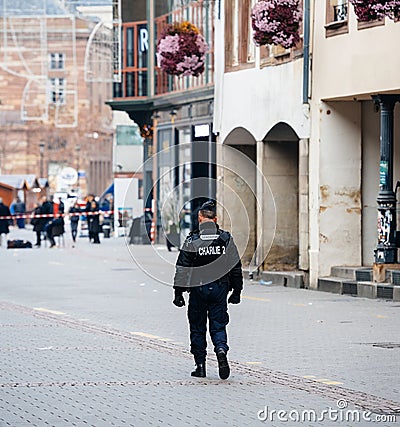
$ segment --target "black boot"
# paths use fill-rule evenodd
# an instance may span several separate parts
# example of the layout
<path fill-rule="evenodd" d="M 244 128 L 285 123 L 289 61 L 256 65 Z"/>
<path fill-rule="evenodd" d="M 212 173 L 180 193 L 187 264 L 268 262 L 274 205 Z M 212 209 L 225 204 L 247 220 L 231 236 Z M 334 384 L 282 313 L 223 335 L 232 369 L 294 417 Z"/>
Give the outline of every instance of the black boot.
<path fill-rule="evenodd" d="M 191 374 L 191 376 L 203 378 L 206 377 L 206 370 L 205 363 L 199 363 L 201 364 L 196 364 L 196 368 L 195 369 Z"/>
<path fill-rule="evenodd" d="M 219 374 L 220 378 L 224 380 L 228 378 L 230 374 L 230 368 L 228 363 L 226 350 L 219 348 L 216 353 L 218 362 L 219 370 Z"/>

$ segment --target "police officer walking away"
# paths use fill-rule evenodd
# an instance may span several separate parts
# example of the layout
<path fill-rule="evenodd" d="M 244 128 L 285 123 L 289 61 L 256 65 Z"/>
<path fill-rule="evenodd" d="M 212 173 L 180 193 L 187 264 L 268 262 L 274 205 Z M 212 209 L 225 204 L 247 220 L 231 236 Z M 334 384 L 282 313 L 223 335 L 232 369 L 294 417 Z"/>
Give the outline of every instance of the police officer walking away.
<path fill-rule="evenodd" d="M 174 281 L 174 298 L 173 303 L 179 307 L 185 306 L 184 291 L 189 291 L 188 317 L 190 330 L 191 353 L 194 357 L 196 368 L 190 375 L 197 377 L 206 377 L 207 317 L 209 321 L 209 331 L 214 347 L 218 362 L 220 379 L 227 379 L 231 373 L 227 358 L 228 347 L 226 327 L 229 321 L 227 303 L 228 292 L 233 291 L 229 297 L 228 302 L 234 304 L 239 304 L 243 284 L 242 267 L 237 248 L 230 233 L 219 228 L 216 215 L 216 204 L 212 201 L 208 201 L 201 206 L 198 213 L 199 227 L 188 235 L 181 249 L 177 260 Z"/>

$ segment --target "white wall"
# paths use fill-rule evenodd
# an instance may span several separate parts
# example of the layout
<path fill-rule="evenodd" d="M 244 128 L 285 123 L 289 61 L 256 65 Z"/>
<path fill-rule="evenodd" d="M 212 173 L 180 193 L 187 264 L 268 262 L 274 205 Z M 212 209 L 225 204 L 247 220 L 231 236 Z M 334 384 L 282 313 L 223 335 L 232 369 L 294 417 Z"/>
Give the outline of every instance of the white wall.
<path fill-rule="evenodd" d="M 113 148 L 113 172 L 142 172 L 143 156 L 143 145 L 117 145 L 116 142 L 117 135 L 115 131 L 114 135 Z M 133 126 L 135 123 L 126 112 L 114 110 L 113 113 L 113 124 L 114 130 L 119 125 Z"/>
<path fill-rule="evenodd" d="M 143 145 L 115 145 L 114 150 L 115 172 L 142 172 L 143 156 Z"/>
<path fill-rule="evenodd" d="M 261 69 L 251 69 L 233 72 L 225 74 L 222 80 L 223 90 L 216 92 L 216 97 L 222 97 L 216 100 L 216 104 L 220 110 L 216 112 L 220 120 L 220 133 L 222 142 L 232 130 L 238 127 L 242 127 L 249 131 L 257 141 L 261 141 L 273 126 L 280 122 L 284 122 L 291 126 L 300 138 L 309 138 L 309 121 L 302 104 L 302 90 L 303 60 L 297 60 L 292 62 L 272 67 L 265 67 Z"/>
<path fill-rule="evenodd" d="M 114 207 L 115 213 L 114 217 L 115 229 L 118 230 L 118 213 L 122 210 L 126 210 L 130 218 L 140 217 L 143 213 L 143 200 L 138 198 L 138 179 L 134 178 L 114 178 Z"/>

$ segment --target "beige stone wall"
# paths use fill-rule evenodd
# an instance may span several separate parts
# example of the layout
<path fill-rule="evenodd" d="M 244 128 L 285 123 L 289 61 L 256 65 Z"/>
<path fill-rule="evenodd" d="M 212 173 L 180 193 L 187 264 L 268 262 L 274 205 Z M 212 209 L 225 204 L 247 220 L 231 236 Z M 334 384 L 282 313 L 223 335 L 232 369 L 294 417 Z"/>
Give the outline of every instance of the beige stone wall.
<path fill-rule="evenodd" d="M 386 92 L 387 91 L 400 93 L 400 75 L 398 71 L 400 67 L 400 55 L 397 54 L 400 37 L 400 22 L 395 22 L 387 18 L 384 25 L 373 26 L 360 28 L 354 12 L 353 6 L 349 4 L 348 23 L 348 33 L 327 37 L 325 28 L 326 20 L 326 1 L 313 0 L 315 11 L 314 20 L 313 61 L 313 97 L 317 99 L 332 99 L 345 98 L 349 100 L 360 99 L 369 99 L 369 94 Z"/>
<path fill-rule="evenodd" d="M 312 136 L 310 147 L 310 174 L 311 218 L 310 235 L 312 275 L 312 286 L 316 285 L 317 277 L 329 275 L 331 267 L 337 265 L 357 266 L 361 264 L 361 221 L 362 215 L 361 192 L 362 147 L 361 142 L 361 104 L 357 102 L 332 102 L 330 103 L 321 103 L 318 112 L 314 113 L 315 122 L 320 126 Z"/>

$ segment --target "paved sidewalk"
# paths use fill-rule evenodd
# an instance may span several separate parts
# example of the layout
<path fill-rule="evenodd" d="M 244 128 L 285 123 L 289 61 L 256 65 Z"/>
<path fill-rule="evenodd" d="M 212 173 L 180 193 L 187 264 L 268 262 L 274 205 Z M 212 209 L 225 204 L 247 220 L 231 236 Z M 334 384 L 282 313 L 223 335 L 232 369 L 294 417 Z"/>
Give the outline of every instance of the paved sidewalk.
<path fill-rule="evenodd" d="M 101 245 L 91 245 L 87 239 L 80 239 L 74 249 L 67 235 L 65 247 L 15 250 L 0 249 L 0 268 L 3 273 L 0 285 L 0 426 L 104 426 L 191 425 L 195 426 L 296 425 L 296 415 L 305 417 L 305 425 L 396 425 L 400 419 L 399 371 L 400 327 L 399 304 L 386 301 L 355 298 L 246 282 L 242 304 L 230 307 L 229 339 L 232 376 L 228 381 L 218 380 L 216 358 L 210 353 L 207 379 L 201 380 L 189 377 L 193 362 L 189 353 L 186 311 L 173 306 L 171 285 L 177 252 L 168 252 L 160 246 L 126 246 L 124 238 L 104 239 Z M 375 411 L 372 420 L 345 420 L 349 410 L 357 410 L 360 417 L 363 409 Z M 275 411 L 291 411 L 292 421 L 280 422 Z M 30 230 L 13 230 L 12 236 L 32 239 Z M 339 411 L 336 420 L 321 411 L 330 409 Z M 379 412 L 387 413 L 378 420 Z"/>

